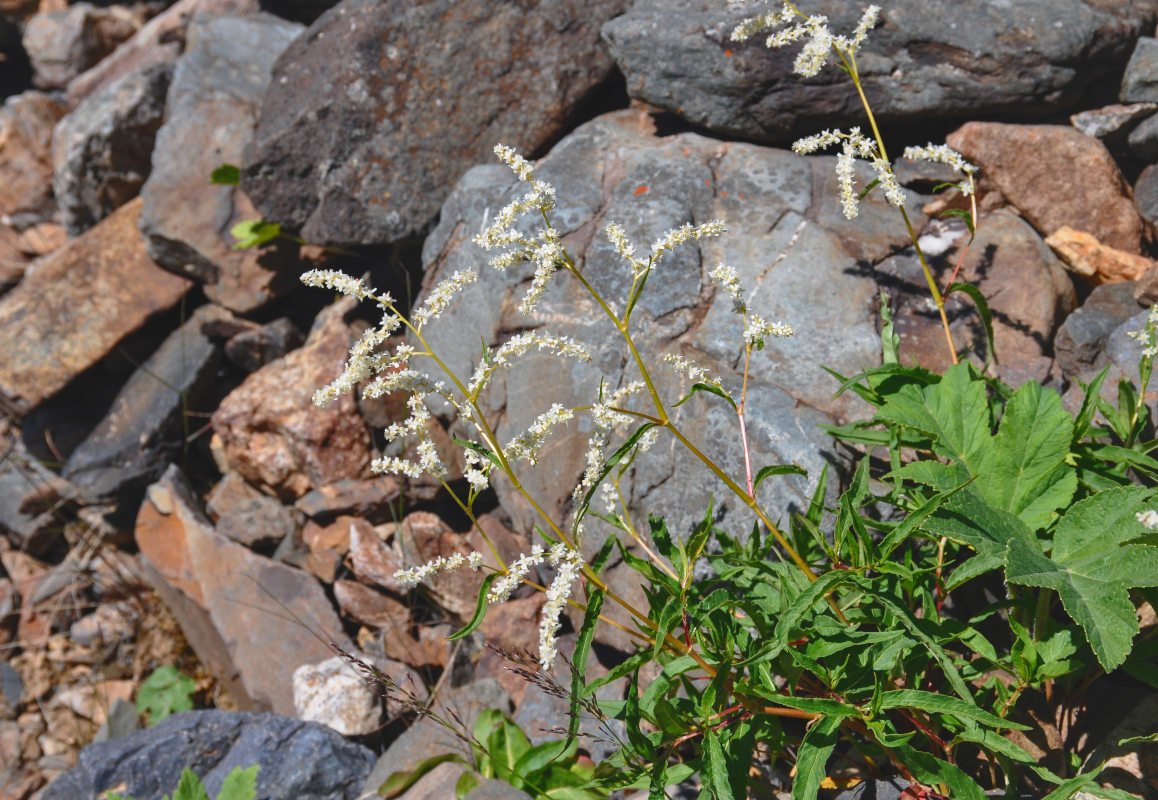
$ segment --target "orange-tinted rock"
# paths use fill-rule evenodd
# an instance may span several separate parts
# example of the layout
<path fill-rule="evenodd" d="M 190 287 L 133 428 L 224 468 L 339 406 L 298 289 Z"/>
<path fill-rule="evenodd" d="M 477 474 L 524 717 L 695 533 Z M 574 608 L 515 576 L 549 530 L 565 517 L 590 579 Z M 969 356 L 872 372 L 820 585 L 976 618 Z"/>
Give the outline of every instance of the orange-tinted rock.
<path fill-rule="evenodd" d="M 0 186 L 4 187 L 0 195 L 0 213 L 8 216 L 31 215 L 36 218 L 46 217 L 54 208 L 52 192 L 53 161 L 51 147 L 53 128 L 68 110 L 64 104 L 43 93 L 31 91 L 7 99 L 0 111 Z"/>
<path fill-rule="evenodd" d="M 141 203 L 137 200 L 123 207 L 83 235 L 36 264 L 14 290 L 0 299 L 0 337 L 5 343 L 5 358 L 0 360 L 0 394 L 19 408 L 30 409 L 62 389 L 69 381 L 107 355 L 115 346 L 153 315 L 174 305 L 189 287 L 191 282 L 157 267 L 147 256 L 136 225 Z"/>
<path fill-rule="evenodd" d="M 394 573 L 403 568 L 401 560 L 381 538 L 372 526 L 364 521 L 348 517 L 338 518 L 344 521 L 348 536 L 349 555 L 348 560 L 350 568 L 359 579 L 368 584 L 382 587 L 399 594 L 405 593 L 405 589 L 394 579 Z"/>
<path fill-rule="evenodd" d="M 259 555 L 221 536 L 198 510 L 179 470 L 173 466 L 158 483 L 151 485 L 138 514 L 135 537 L 150 575 L 200 658 L 228 687 L 241 706 L 293 715 L 292 672 L 300 665 L 322 661 L 334 655 L 325 642 L 332 641 L 347 649 L 351 647 L 320 584 L 308 574 Z"/>
<path fill-rule="evenodd" d="M 1064 226 L 1047 237 L 1046 241 L 1070 271 L 1085 278 L 1093 285 L 1137 280 L 1156 263 L 1150 258 L 1103 245 L 1093 235 Z"/>
<path fill-rule="evenodd" d="M 224 472 L 234 470 L 251 483 L 285 497 L 299 498 L 309 491 L 345 478 L 365 478 L 370 460 L 371 442 L 368 430 L 357 413 L 353 396 L 346 394 L 322 409 L 312 404 L 312 393 L 341 373 L 352 337 L 342 317 L 354 304 L 344 300 L 321 312 L 305 345 L 248 376 L 244 382 L 225 398 L 211 419 Z"/>
<path fill-rule="evenodd" d="M 339 567 L 350 548 L 350 532 L 353 524 L 367 524 L 351 517 L 338 517 L 334 522 L 324 526 L 312 521 L 306 523 L 302 530 L 301 537 L 309 552 L 306 562 L 306 568 L 326 583 L 332 583 Z"/>
<path fill-rule="evenodd" d="M 982 189 L 990 183 L 1045 237 L 1064 226 L 1089 233 L 1105 245 L 1137 254 L 1151 237 L 1147 224 L 1139 215 L 1130 198 L 1130 188 L 1106 147 L 1099 141 L 1067 126 L 1041 125 L 1018 125 L 971 121 L 947 137 L 948 144 L 981 169 Z"/>
<path fill-rule="evenodd" d="M 402 562 L 401 568 L 410 568 L 424 564 L 439 556 L 449 557 L 455 553 L 467 553 L 472 549 L 467 535 L 454 532 L 434 513 L 417 510 L 405 516 L 393 547 Z M 439 606 L 465 620 L 473 615 L 483 577 L 482 572 L 473 572 L 465 566 L 451 573 L 439 573 L 428 578 L 423 584 L 424 589 Z"/>

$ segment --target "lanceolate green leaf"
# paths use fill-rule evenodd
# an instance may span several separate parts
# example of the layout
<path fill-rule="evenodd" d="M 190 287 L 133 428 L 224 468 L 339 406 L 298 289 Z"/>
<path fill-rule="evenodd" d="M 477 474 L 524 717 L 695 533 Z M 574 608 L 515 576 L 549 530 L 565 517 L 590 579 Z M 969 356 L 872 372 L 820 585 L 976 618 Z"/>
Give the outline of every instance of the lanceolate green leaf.
<path fill-rule="evenodd" d="M 484 618 L 487 604 L 487 594 L 491 585 L 498 577 L 500 573 L 491 573 L 485 577 L 480 588 L 475 611 L 470 621 L 460 629 L 447 637 L 451 641 L 464 638 L 474 632 L 479 626 Z"/>
<path fill-rule="evenodd" d="M 880 709 L 903 708 L 915 708 L 930 712 L 948 714 L 964 719 L 971 719 L 986 725 L 1022 730 L 1029 730 L 1027 726 L 1006 720 L 986 711 L 975 705 L 950 696 L 912 689 L 904 689 L 884 692 L 880 699 Z"/>
<path fill-rule="evenodd" d="M 986 800 L 986 794 L 978 784 L 967 774 L 956 766 L 948 763 L 908 745 L 903 745 L 896 748 L 896 753 L 917 779 L 923 783 L 933 785 L 946 784 L 949 790 L 947 795 L 954 800 Z"/>
<path fill-rule="evenodd" d="M 1050 557 L 1045 556 L 1035 541 L 1016 540 L 1010 543 L 1006 558 L 1006 575 L 1010 582 L 1053 589 L 1060 595 L 1066 611 L 1081 627 L 1097 658 L 1107 672 L 1125 661 L 1139 625 L 1127 589 L 1134 587 L 1158 586 L 1158 548 L 1148 545 L 1126 544 L 1143 531 L 1134 514 L 1145 507 L 1154 490 L 1134 486 L 1105 490 L 1073 505 L 1058 523 Z"/>
<path fill-rule="evenodd" d="M 826 775 L 826 764 L 836 744 L 841 719 L 832 717 L 823 717 L 810 726 L 802 741 L 797 754 L 796 773 L 791 792 L 792 800 L 815 800 L 822 782 Z"/>

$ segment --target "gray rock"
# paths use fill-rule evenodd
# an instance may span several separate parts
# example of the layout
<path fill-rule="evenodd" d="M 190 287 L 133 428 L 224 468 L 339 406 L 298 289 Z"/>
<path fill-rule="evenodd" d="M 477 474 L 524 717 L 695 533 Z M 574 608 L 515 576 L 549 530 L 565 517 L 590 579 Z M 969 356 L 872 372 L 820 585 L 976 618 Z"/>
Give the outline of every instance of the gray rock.
<path fill-rule="evenodd" d="M 304 343 L 304 338 L 301 332 L 290 319 L 283 317 L 254 329 L 240 332 L 230 338 L 224 346 L 226 357 L 237 366 L 247 372 L 253 372 L 265 365 L 276 360 Z"/>
<path fill-rule="evenodd" d="M 889 780 L 878 780 L 864 781 L 848 789 L 822 789 L 817 796 L 825 800 L 900 800 L 904 791 L 909 784 L 904 779 L 896 778 Z"/>
<path fill-rule="evenodd" d="M 723 218 L 740 233 L 687 246 L 671 253 L 632 317 L 634 336 L 669 407 L 687 388 L 659 359 L 666 352 L 680 353 L 739 387 L 742 362 L 742 322 L 725 293 L 715 291 L 706 274 L 721 260 L 733 265 L 746 285 L 752 312 L 793 325 L 799 336 L 770 342 L 766 351 L 754 354 L 747 417 L 755 470 L 765 465 L 799 463 L 818 476 L 828 444 L 818 425 L 864 413 L 856 397 L 831 398 L 836 385 L 821 364 L 850 375 L 879 362 L 874 280 L 857 261 L 881 259 L 907 239 L 900 217 L 874 192 L 855 221 L 841 217 L 830 158 L 808 158 L 751 145 L 725 144 L 692 134 L 655 138 L 645 113 L 629 111 L 602 116 L 563 139 L 539 165 L 536 175 L 557 185 L 558 204 L 551 217 L 583 273 L 621 307 L 629 273 L 601 232 L 608 220 L 617 220 L 640 249 L 683 222 Z M 573 407 L 589 404 L 598 394 L 601 377 L 610 388 L 632 380 L 618 335 L 578 284 L 560 273 L 530 320 L 516 311 L 528 268 L 497 273 L 462 231 L 479 231 L 485 217 L 522 192 L 507 168 L 484 166 L 466 174 L 444 206 L 439 224 L 424 244 L 425 288 L 457 269 L 472 266 L 480 276 L 456 301 L 452 313 L 429 327 L 428 341 L 457 374 L 470 375 L 479 356 L 478 340 L 494 343 L 505 333 L 548 323 L 551 331 L 575 337 L 595 347 L 593 362 L 577 363 L 532 351 L 483 393 L 482 407 L 499 420 L 498 440 L 508 441 L 555 401 Z M 751 527 L 728 491 L 675 441 L 663 439 L 628 475 L 623 485 L 642 520 L 648 510 L 665 513 L 671 529 L 681 534 L 702 518 L 710 496 L 728 515 L 723 523 L 740 536 Z M 585 463 L 587 420 L 553 436 L 551 456 L 520 478 L 546 511 L 560 521 Z M 670 411 L 682 429 L 730 474 L 743 476 L 743 458 L 735 416 L 727 405 L 698 398 Z M 806 506 L 810 490 L 806 479 L 791 478 L 763 483 L 760 500 L 776 517 Z M 526 502 L 499 483 L 499 493 L 518 530 L 530 530 L 536 519 Z M 600 526 L 594 526 L 586 541 L 597 547 Z"/>
<path fill-rule="evenodd" d="M 116 698 L 111 705 L 106 719 L 93 737 L 93 744 L 125 737 L 141 729 L 140 715 L 134 704 L 122 698 Z"/>
<path fill-rule="evenodd" d="M 1101 139 L 1108 143 L 1121 141 L 1122 137 L 1128 134 L 1139 122 L 1151 117 L 1158 108 L 1158 104 L 1148 102 L 1125 105 L 1113 105 L 1081 112 L 1070 117 L 1071 124 L 1085 135 Z"/>
<path fill-rule="evenodd" d="M 60 776 L 44 790 L 40 800 L 72 800 L 95 797 L 112 788 L 140 800 L 155 800 L 173 792 L 183 769 L 187 767 L 200 777 L 211 797 L 217 795 L 227 774 L 236 767 L 245 768 L 258 765 L 256 800 L 354 800 L 359 797 L 359 789 L 375 758 L 366 747 L 350 742 L 323 726 L 266 713 L 262 714 L 211 710 L 174 714 L 155 726 L 124 737 L 86 747 L 81 753 L 77 767 Z"/>
<path fill-rule="evenodd" d="M 302 30 L 301 26 L 264 14 L 243 17 L 198 18 L 190 25 L 186 52 L 177 64 L 167 98 L 166 120 L 156 137 L 152 171 L 141 192 L 144 204 L 139 225 L 151 257 L 167 269 L 204 281 L 207 297 L 235 311 L 251 311 L 294 284 L 294 277 L 284 272 L 296 261 L 297 248 L 284 243 L 233 251 L 232 225 L 259 217 L 238 187 L 209 184 L 210 173 L 224 163 L 238 163 L 252 131 L 258 106 L 269 84 L 270 70 L 277 57 Z"/>
<path fill-rule="evenodd" d="M 1158 167 L 1151 165 L 1144 169 L 1135 184 L 1133 194 L 1134 201 L 1140 215 L 1152 224 L 1158 225 Z M 1158 147 L 1158 127 L 1155 131 L 1156 139 L 1156 147 Z"/>
<path fill-rule="evenodd" d="M 531 796 L 521 790 L 515 788 L 508 783 L 493 779 L 486 779 L 481 782 L 465 796 L 464 800 L 531 800 Z"/>
<path fill-rule="evenodd" d="M 373 244 L 398 241 L 423 231 L 434 218 L 454 181 L 473 164 L 487 157 L 496 141 L 534 152 L 559 135 L 578 104 L 610 74 L 613 63 L 599 40 L 599 25 L 625 8 L 626 0 L 511 3 L 495 0 L 462 3 L 451 0 L 345 0 L 318 19 L 280 58 L 252 141 L 245 153 L 243 186 L 265 218 L 299 231 L 306 240 L 319 244 Z"/>
<path fill-rule="evenodd" d="M 86 1 L 62 9 L 35 14 L 26 24 L 23 36 L 23 44 L 34 68 L 36 85 L 41 88 L 61 88 L 78 75 L 93 66 L 136 32 L 139 23 L 126 8 L 118 6 L 98 7 Z"/>
<path fill-rule="evenodd" d="M 240 501 L 219 517 L 217 524 L 217 532 L 247 547 L 258 547 L 272 544 L 294 535 L 302 524 L 301 513 L 291 507 L 286 506 L 266 494 Z"/>
<path fill-rule="evenodd" d="M 883 5 L 882 20 L 858 53 L 858 66 L 877 117 L 893 121 L 1014 113 L 1039 116 L 1078 105 L 1099 82 L 1122 68 L 1136 39 L 1158 22 L 1158 5 L 1152 0 L 1127 4 L 1092 4 L 1077 0 L 1024 0 L 998 4 L 977 0 L 900 0 Z M 740 20 L 757 11 L 748 6 L 729 10 L 715 0 L 639 0 L 629 12 L 605 25 L 602 32 L 627 80 L 628 93 L 719 133 L 761 141 L 779 142 L 863 117 L 860 102 L 846 75 L 830 65 L 815 78 L 805 80 L 791 73 L 800 43 L 770 52 L 759 35 L 744 43 L 730 42 L 731 31 Z M 833 34 L 848 34 L 856 25 L 864 4 L 824 0 L 810 4 L 805 12 L 828 15 Z M 1129 96 L 1126 102 L 1153 98 Z"/>
<path fill-rule="evenodd" d="M 155 136 L 164 116 L 166 94 L 173 71 L 172 64 L 159 64 L 131 73 L 87 98 L 57 124 L 53 139 L 54 173 L 53 186 L 64 224 L 70 235 L 78 235 L 138 194 L 148 175 Z"/>
<path fill-rule="evenodd" d="M 56 485 L 64 483 L 30 453 L 16 432 L 5 432 L 0 438 L 0 532 L 6 533 L 14 546 L 31 553 L 39 553 L 57 539 L 61 530 L 60 522 L 52 511 L 53 502 L 57 496 Z M 49 503 L 36 503 L 35 498 L 48 491 L 44 498 Z"/>
<path fill-rule="evenodd" d="M 1085 376 L 1092 370 L 1098 370 L 1109 361 L 1103 349 L 1111 333 L 1125 321 L 1139 312 L 1142 307 L 1134 297 L 1134 282 L 1124 282 L 1099 286 L 1095 288 L 1082 306 L 1069 315 L 1059 328 L 1054 341 L 1055 355 L 1063 374 L 1071 376 Z"/>
<path fill-rule="evenodd" d="M 207 318 L 222 314 L 221 308 L 206 306 L 196 310 L 189 320 L 163 342 L 161 346 L 133 375 L 118 394 L 106 416 L 69 458 L 63 469 L 64 476 L 96 498 L 107 500 L 138 491 L 161 475 L 171 458 L 180 451 L 185 433 L 180 423 L 182 414 L 189 408 L 194 408 L 213 383 L 220 358 L 220 348 L 201 333 L 200 327 Z"/>
<path fill-rule="evenodd" d="M 303 664 L 294 671 L 293 678 L 294 700 L 298 718 L 323 724 L 344 735 L 364 735 L 374 732 L 379 726 L 383 711 L 381 697 L 385 687 L 375 687 L 367 683 L 365 676 L 338 655 L 316 664 Z M 367 656 L 359 655 L 364 662 Z"/>
<path fill-rule="evenodd" d="M 430 719 L 420 719 L 399 736 L 373 766 L 363 785 L 362 793 L 373 796 L 384 781 L 393 773 L 412 768 L 418 761 L 440 753 L 455 752 L 461 753 L 466 746 L 452 731 Z M 484 709 L 495 709 L 507 714 L 510 710 L 510 698 L 495 679 L 484 679 L 467 685 L 441 691 L 433 711 L 456 727 L 460 724 L 467 732 L 472 732 L 479 715 Z"/>
<path fill-rule="evenodd" d="M 1139 158 L 1149 163 L 1153 163 L 1158 160 L 1158 116 L 1153 116 L 1140 123 L 1129 135 L 1127 141 L 1130 151 Z"/>
<path fill-rule="evenodd" d="M 1158 39 L 1147 37 L 1140 37 L 1137 42 L 1126 68 L 1122 82 L 1119 96 L 1122 102 L 1129 103 L 1158 101 Z"/>

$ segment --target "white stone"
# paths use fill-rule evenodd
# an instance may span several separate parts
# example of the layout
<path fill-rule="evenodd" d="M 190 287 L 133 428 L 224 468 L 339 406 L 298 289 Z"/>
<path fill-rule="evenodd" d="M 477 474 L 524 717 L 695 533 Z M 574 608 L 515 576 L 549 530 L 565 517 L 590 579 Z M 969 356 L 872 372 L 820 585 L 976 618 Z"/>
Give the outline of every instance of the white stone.
<path fill-rule="evenodd" d="M 372 732 L 378 728 L 382 713 L 382 706 L 378 692 L 357 672 L 340 657 L 336 656 L 320 663 L 302 665 L 295 670 L 293 677 L 294 705 L 299 719 L 321 723 L 344 735 L 360 735 Z"/>

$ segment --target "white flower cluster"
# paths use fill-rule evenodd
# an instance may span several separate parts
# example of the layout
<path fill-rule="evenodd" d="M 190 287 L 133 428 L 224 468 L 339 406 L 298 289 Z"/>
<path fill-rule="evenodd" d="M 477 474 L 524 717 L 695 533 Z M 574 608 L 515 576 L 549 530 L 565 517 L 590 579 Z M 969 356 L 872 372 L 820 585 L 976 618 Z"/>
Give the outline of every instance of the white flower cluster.
<path fill-rule="evenodd" d="M 1148 509 L 1144 511 L 1136 513 L 1136 517 L 1139 523 L 1149 530 L 1158 530 L 1158 510 L 1152 509 Z"/>
<path fill-rule="evenodd" d="M 574 417 L 573 411 L 555 402 L 550 409 L 537 417 L 527 430 L 507 443 L 504 452 L 509 460 L 513 461 L 519 459 L 526 460 L 533 466 L 537 463 L 539 452 L 552 426 L 569 421 Z"/>
<path fill-rule="evenodd" d="M 630 422 L 632 417 L 612 410 L 616 406 L 620 406 L 625 399 L 645 388 L 644 381 L 636 380 L 614 391 L 592 406 L 592 416 L 595 427 L 589 439 L 586 454 L 586 466 L 584 474 L 574 492 L 574 496 L 578 498 L 595 484 L 605 460 L 605 451 L 613 430 L 617 425 Z"/>
<path fill-rule="evenodd" d="M 416 586 L 438 571 L 449 572 L 454 571 L 465 564 L 475 571 L 479 570 L 482 565 L 483 557 L 480 552 L 472 552 L 468 554 L 455 553 L 447 557 L 439 556 L 423 565 L 395 572 L 393 578 L 404 587 L 411 587 Z"/>
<path fill-rule="evenodd" d="M 669 364 L 676 373 L 687 378 L 692 383 L 704 383 L 721 386 L 720 378 L 712 376 L 707 369 L 693 364 L 682 355 L 670 353 L 664 355 L 663 359 L 665 363 Z"/>
<path fill-rule="evenodd" d="M 905 205 L 904 194 L 888 161 L 882 157 L 872 142 L 862 134 L 859 127 L 853 127 L 846 133 L 839 130 L 828 130 L 796 141 L 793 145 L 794 152 L 804 155 L 825 149 L 837 143 L 842 143 L 842 151 L 837 157 L 836 172 L 840 188 L 843 213 L 849 220 L 857 216 L 859 199 L 854 186 L 854 159 L 858 157 L 871 161 L 880 186 L 888 201 L 899 208 Z"/>
<path fill-rule="evenodd" d="M 875 5 L 867 6 L 851 36 L 833 36 L 828 27 L 828 18 L 823 15 L 804 16 L 791 3 L 784 3 L 780 9 L 745 19 L 731 32 L 732 41 L 743 41 L 758 33 L 772 31 L 765 41 L 767 48 L 779 48 L 804 38 L 808 39 L 795 61 L 794 72 L 805 77 L 814 77 L 825 65 L 829 51 L 834 50 L 846 58 L 852 58 L 879 20 L 880 8 Z M 798 17 L 804 20 L 790 27 L 780 28 Z"/>
<path fill-rule="evenodd" d="M 974 185 L 972 178 L 977 171 L 977 167 L 965 160 L 961 154 L 944 144 L 938 145 L 931 143 L 924 147 L 910 146 L 905 149 L 903 157 L 910 160 L 922 160 L 945 164 L 966 175 L 968 179 L 956 184 L 964 195 L 968 196 L 974 193 Z"/>
<path fill-rule="evenodd" d="M 378 297 L 373 289 L 367 287 L 362 281 L 337 270 L 327 270 L 313 269 L 303 274 L 300 279 L 303 284 L 314 287 L 331 289 L 345 295 L 354 297 L 361 301 L 370 298 L 377 300 L 381 304 L 391 304 L 393 301 L 387 293 Z"/>
<path fill-rule="evenodd" d="M 745 292 L 735 269 L 727 264 L 721 264 L 709 273 L 709 277 L 713 283 L 722 287 L 728 292 L 731 297 L 733 305 L 733 311 L 743 315 L 747 310 L 745 298 Z"/>
<path fill-rule="evenodd" d="M 522 332 L 513 336 L 496 350 L 487 352 L 476 368 L 467 390 L 474 396 L 481 387 L 485 386 L 490 377 L 497 368 L 510 368 L 512 359 L 526 353 L 532 348 L 554 352 L 560 356 L 574 358 L 581 361 L 588 361 L 592 358 L 589 348 L 569 337 L 555 335 L 536 330 Z"/>
<path fill-rule="evenodd" d="M 438 317 L 449 305 L 454 296 L 465 286 L 477 280 L 477 273 L 470 269 L 458 270 L 452 275 L 435 286 L 426 298 L 422 306 L 413 312 L 411 320 L 414 325 L 420 328 L 427 322 Z"/>
<path fill-rule="evenodd" d="M 1150 358 L 1158 356 L 1158 305 L 1152 305 L 1148 314 L 1146 322 L 1142 330 L 1128 332 L 1128 335 L 1143 344 L 1142 356 Z"/>
<path fill-rule="evenodd" d="M 746 345 L 762 347 L 764 339 L 769 336 L 782 337 L 789 337 L 794 335 L 793 329 L 788 325 L 778 322 L 769 322 L 757 315 L 751 314 L 746 317 L 746 328 L 744 334 Z"/>
<path fill-rule="evenodd" d="M 556 543 L 547 552 L 538 544 L 532 546 L 530 555 L 522 554 L 491 586 L 487 595 L 488 604 L 505 602 L 533 567 L 545 561 L 558 570 L 546 593 L 547 601 L 543 610 L 540 625 L 539 655 L 542 669 L 552 670 L 556 654 L 557 634 L 561 626 L 560 617 L 572 591 L 573 584 L 579 577 L 584 563 L 581 554 L 562 543 Z M 451 572 L 465 565 L 476 571 L 482 566 L 482 553 L 472 552 L 468 554 L 455 553 L 446 557 L 440 556 L 420 566 L 394 572 L 394 579 L 404 587 L 416 586 L 437 572 Z"/>
<path fill-rule="evenodd" d="M 531 164 L 511 148 L 500 144 L 493 149 L 499 159 L 511 167 L 521 181 L 530 184 L 531 191 L 504 207 L 489 226 L 473 239 L 483 249 L 505 248 L 503 252 L 491 260 L 491 265 L 500 270 L 522 263 L 536 263 L 536 268 L 532 284 L 519 307 L 522 313 L 529 315 L 547 287 L 551 276 L 563 262 L 564 252 L 557 230 L 548 227 L 540 231 L 536 237 L 529 237 L 517 231 L 514 226 L 518 218 L 528 213 L 544 214 L 555 206 L 555 189 L 548 183 L 535 179 Z"/>
<path fill-rule="evenodd" d="M 633 275 L 638 275 L 656 267 L 664 254 L 686 242 L 720 235 L 728 230 L 722 220 L 712 220 L 697 226 L 687 223 L 668 231 L 653 244 L 649 256 L 646 260 L 635 257 L 635 248 L 629 242 L 623 229 L 618 223 L 612 222 L 606 226 L 605 233 L 621 257 L 632 267 Z"/>

